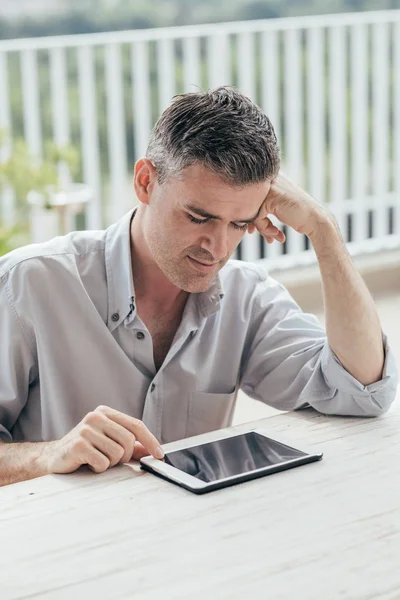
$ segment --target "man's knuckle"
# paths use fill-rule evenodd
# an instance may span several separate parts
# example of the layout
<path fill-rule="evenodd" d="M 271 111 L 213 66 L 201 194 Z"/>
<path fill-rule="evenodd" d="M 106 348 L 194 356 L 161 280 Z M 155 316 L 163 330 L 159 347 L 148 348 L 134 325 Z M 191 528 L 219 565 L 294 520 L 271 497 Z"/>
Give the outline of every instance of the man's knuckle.
<path fill-rule="evenodd" d="M 125 453 L 125 449 L 124 448 L 120 446 L 116 451 L 115 454 L 116 463 L 117 463 L 121 460 Z"/>
<path fill-rule="evenodd" d="M 93 468 L 96 473 L 99 474 L 107 470 L 107 468 L 105 468 L 103 464 L 97 463 L 93 465 Z"/>
<path fill-rule="evenodd" d="M 143 421 L 134 417 L 132 417 L 132 421 L 133 425 L 136 429 L 143 430 L 147 429 Z"/>
<path fill-rule="evenodd" d="M 99 473 L 106 471 L 109 467 L 110 465 L 110 461 L 107 457 L 103 456 L 103 457 L 98 459 L 96 462 L 96 466 L 98 470 Z"/>
<path fill-rule="evenodd" d="M 79 453 L 83 453 L 87 452 L 87 451 L 90 446 L 90 445 L 87 440 L 83 437 L 78 437 L 80 438 L 77 438 L 74 445 L 73 446 L 72 450 Z"/>
<path fill-rule="evenodd" d="M 81 428 L 80 431 L 80 436 L 85 439 L 88 439 L 92 431 L 92 430 L 89 424 L 85 423 L 84 423 Z"/>
<path fill-rule="evenodd" d="M 94 411 L 90 411 L 90 412 L 86 414 L 82 421 L 83 424 L 88 424 L 92 423 L 95 418 L 95 414 Z"/>

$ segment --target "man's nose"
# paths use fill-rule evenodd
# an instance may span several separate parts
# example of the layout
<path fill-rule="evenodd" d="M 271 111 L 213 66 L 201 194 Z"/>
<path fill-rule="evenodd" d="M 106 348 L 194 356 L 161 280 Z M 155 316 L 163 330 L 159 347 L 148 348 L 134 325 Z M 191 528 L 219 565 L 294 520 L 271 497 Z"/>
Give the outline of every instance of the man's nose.
<path fill-rule="evenodd" d="M 204 238 L 201 244 L 201 247 L 209 252 L 213 257 L 215 262 L 221 260 L 225 258 L 228 252 L 228 233 L 226 229 L 221 227 L 222 228 L 215 228 L 215 230 Z"/>

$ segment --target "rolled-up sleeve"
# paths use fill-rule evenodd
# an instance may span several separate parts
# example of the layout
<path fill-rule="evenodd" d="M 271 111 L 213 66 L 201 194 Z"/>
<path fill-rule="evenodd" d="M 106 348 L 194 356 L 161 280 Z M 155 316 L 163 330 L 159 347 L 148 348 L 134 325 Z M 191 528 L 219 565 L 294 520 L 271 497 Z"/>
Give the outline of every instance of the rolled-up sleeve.
<path fill-rule="evenodd" d="M 0 441 L 12 441 L 11 431 L 27 401 L 30 384 L 35 377 L 35 363 L 32 349 L 23 330 L 23 326 L 13 304 L 8 281 L 9 273 L 0 277 Z"/>
<path fill-rule="evenodd" d="M 241 377 L 241 387 L 246 394 L 278 409 L 286 411 L 310 406 L 325 414 L 356 416 L 377 416 L 387 411 L 396 396 L 398 378 L 395 360 L 384 333 L 385 362 L 381 381 L 365 386 L 355 379 L 342 365 L 330 347 L 324 329 L 314 315 L 303 312 L 285 288 L 269 276 L 266 282 L 259 285 L 252 312 L 253 316 L 243 362 Z"/>

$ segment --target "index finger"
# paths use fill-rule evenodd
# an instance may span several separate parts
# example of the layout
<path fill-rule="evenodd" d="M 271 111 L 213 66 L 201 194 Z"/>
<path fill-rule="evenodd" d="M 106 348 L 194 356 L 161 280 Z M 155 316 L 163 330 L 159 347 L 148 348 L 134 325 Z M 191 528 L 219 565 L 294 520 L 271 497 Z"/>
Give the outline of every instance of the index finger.
<path fill-rule="evenodd" d="M 135 438 L 145 447 L 148 452 L 158 459 L 164 458 L 164 453 L 159 442 L 142 421 L 130 416 L 110 407 L 105 406 L 99 408 L 101 412 L 113 421 L 124 427 L 129 431 L 134 434 Z"/>

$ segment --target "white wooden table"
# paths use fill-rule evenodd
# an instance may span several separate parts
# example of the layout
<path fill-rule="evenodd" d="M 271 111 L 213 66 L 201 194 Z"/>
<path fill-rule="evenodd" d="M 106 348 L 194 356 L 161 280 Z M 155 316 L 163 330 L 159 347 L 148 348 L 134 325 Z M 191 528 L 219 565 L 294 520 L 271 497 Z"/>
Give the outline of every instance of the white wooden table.
<path fill-rule="evenodd" d="M 161 599 L 303 599 L 307 600 L 400 598 L 400 409 L 396 404 L 388 414 L 378 419 L 328 418 L 308 410 L 279 416 L 236 427 L 237 431 L 260 426 L 277 435 L 281 433 L 300 447 L 304 444 L 324 452 L 322 461 L 201 496 L 196 495 L 140 470 L 137 464 L 119 466 L 99 476 L 85 470 L 68 476 L 49 476 L 0 489 L 0 599 L 7 600 L 18 598 L 112 600 L 122 598 Z M 211 439 L 213 433 L 198 438 Z"/>

